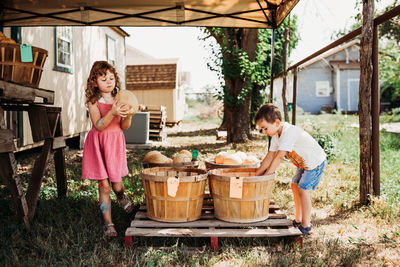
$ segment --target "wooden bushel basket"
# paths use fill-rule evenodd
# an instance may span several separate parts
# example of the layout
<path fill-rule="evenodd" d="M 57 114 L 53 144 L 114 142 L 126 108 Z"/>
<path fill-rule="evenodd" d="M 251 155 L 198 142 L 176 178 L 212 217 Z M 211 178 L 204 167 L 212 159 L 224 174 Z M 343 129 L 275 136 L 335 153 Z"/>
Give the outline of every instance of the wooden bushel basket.
<path fill-rule="evenodd" d="M 6 81 L 9 81 L 28 86 L 34 87 L 38 88 L 44 64 L 46 60 L 48 54 L 47 50 L 32 46 L 32 58 L 33 62 L 21 62 L 20 44 L 6 43 L 0 43 L 0 78 Z"/>
<path fill-rule="evenodd" d="M 199 160 L 192 160 L 191 162 L 175 163 L 158 163 L 142 162 L 143 169 L 144 168 L 163 167 L 182 168 L 198 168 L 199 166 Z"/>
<path fill-rule="evenodd" d="M 215 217 L 224 221 L 239 223 L 251 223 L 266 220 L 269 215 L 269 207 L 273 184 L 274 184 L 275 174 L 264 176 L 255 176 L 255 172 L 256 168 L 236 168 L 232 169 L 215 169 L 209 171 L 209 177 L 211 184 L 211 193 L 213 198 L 214 204 Z M 231 177 L 243 177 L 243 183 L 242 198 L 230 198 L 230 181 Z"/>
<path fill-rule="evenodd" d="M 156 167 L 142 170 L 141 174 L 145 195 L 147 210 L 147 217 L 155 221 L 168 222 L 185 222 L 194 221 L 200 218 L 202 209 L 205 185 L 207 177 L 207 173 L 205 170 L 190 168 L 166 168 Z M 177 176 L 181 179 L 175 197 L 168 196 L 167 181 L 168 177 L 175 177 Z"/>

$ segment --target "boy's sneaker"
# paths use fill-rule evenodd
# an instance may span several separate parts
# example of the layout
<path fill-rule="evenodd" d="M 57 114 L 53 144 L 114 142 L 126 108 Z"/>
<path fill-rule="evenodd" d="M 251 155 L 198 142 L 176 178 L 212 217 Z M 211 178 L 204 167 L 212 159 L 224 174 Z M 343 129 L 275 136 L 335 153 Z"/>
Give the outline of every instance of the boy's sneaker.
<path fill-rule="evenodd" d="M 303 236 L 306 235 L 312 234 L 311 233 L 312 226 L 308 227 L 304 227 L 301 225 L 297 228 L 302 232 Z"/>
<path fill-rule="evenodd" d="M 294 218 L 292 222 L 292 223 L 294 227 L 298 228 L 301 224 L 301 222 L 297 222 Z"/>

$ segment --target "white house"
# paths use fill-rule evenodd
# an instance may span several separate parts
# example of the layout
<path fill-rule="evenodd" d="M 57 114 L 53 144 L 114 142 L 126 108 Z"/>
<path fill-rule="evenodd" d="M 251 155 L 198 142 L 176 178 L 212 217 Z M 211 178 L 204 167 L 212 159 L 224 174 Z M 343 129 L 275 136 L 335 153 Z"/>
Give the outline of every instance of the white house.
<path fill-rule="evenodd" d="M 125 89 L 125 37 L 130 36 L 119 27 L 75 27 L 64 26 L 60 27 L 12 27 L 4 28 L 3 31 L 7 37 L 11 37 L 19 43 L 28 44 L 48 50 L 48 57 L 45 63 L 39 87 L 41 88 L 55 91 L 55 101 L 54 105 L 62 108 L 62 120 L 64 137 L 74 137 L 90 130 L 90 122 L 85 104 L 85 90 L 87 79 L 93 62 L 99 60 L 106 60 L 115 66 L 119 74 L 121 82 L 121 87 Z M 23 116 L 19 116 L 18 128 L 22 127 L 23 136 L 17 136 L 20 140 L 20 150 L 34 146 L 31 134 L 29 120 L 27 112 L 23 112 Z"/>

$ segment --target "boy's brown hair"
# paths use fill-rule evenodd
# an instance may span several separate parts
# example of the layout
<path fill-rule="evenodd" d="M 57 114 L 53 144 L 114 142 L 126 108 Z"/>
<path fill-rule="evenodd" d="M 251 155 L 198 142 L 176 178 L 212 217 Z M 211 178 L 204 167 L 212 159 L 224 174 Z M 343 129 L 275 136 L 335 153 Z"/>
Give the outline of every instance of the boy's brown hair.
<path fill-rule="evenodd" d="M 270 103 L 263 105 L 258 111 L 255 116 L 255 121 L 257 124 L 257 121 L 264 119 L 265 121 L 269 123 L 273 123 L 277 120 L 282 120 L 281 112 L 279 110 L 276 106 Z"/>

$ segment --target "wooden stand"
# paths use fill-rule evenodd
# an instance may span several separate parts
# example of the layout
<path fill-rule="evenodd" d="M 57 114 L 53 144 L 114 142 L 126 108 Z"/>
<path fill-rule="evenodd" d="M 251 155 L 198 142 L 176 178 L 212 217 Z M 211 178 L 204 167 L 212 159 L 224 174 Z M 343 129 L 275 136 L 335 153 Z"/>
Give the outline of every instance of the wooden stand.
<path fill-rule="evenodd" d="M 6 82 L 0 80 L 0 167 L 0 175 L 4 184 L 6 184 L 10 191 L 13 198 L 16 210 L 18 216 L 22 218 L 25 224 L 29 226 L 29 221 L 34 217 L 36 206 L 40 191 L 44 171 L 51 151 L 54 151 L 54 155 L 57 183 L 58 197 L 67 197 L 67 181 L 65 169 L 65 154 L 64 156 L 65 141 L 63 135 L 61 116 L 61 108 L 34 104 L 35 97 L 40 97 L 44 98 L 44 102 L 50 104 L 54 104 L 54 92 L 20 85 Z M 14 155 L 15 148 L 14 141 L 14 135 L 12 131 L 7 129 L 4 118 L 4 110 L 13 111 L 27 111 L 28 113 L 34 142 L 44 142 L 41 153 L 35 161 L 28 187 L 26 195 L 23 194 L 21 182 L 17 174 L 17 164 Z M 29 104 L 27 105 L 14 105 L 16 104 Z M 13 91 L 18 94 L 12 94 Z"/>
<path fill-rule="evenodd" d="M 136 214 L 134 219 L 131 223 L 131 226 L 125 231 L 125 244 L 128 248 L 132 246 L 132 237 L 210 237 L 210 246 L 212 251 L 218 251 L 219 247 L 218 242 L 218 237 L 265 237 L 269 238 L 278 237 L 292 237 L 301 247 L 302 243 L 302 235 L 300 231 L 292 226 L 292 222 L 287 220 L 287 216 L 280 211 L 278 206 L 274 205 L 270 205 L 270 214 L 269 218 L 263 221 L 254 223 L 233 223 L 221 221 L 215 218 L 213 204 L 211 197 L 206 195 L 203 206 L 201 218 L 197 221 L 182 223 L 167 223 L 150 220 L 146 215 L 146 206 L 142 206 Z"/>

